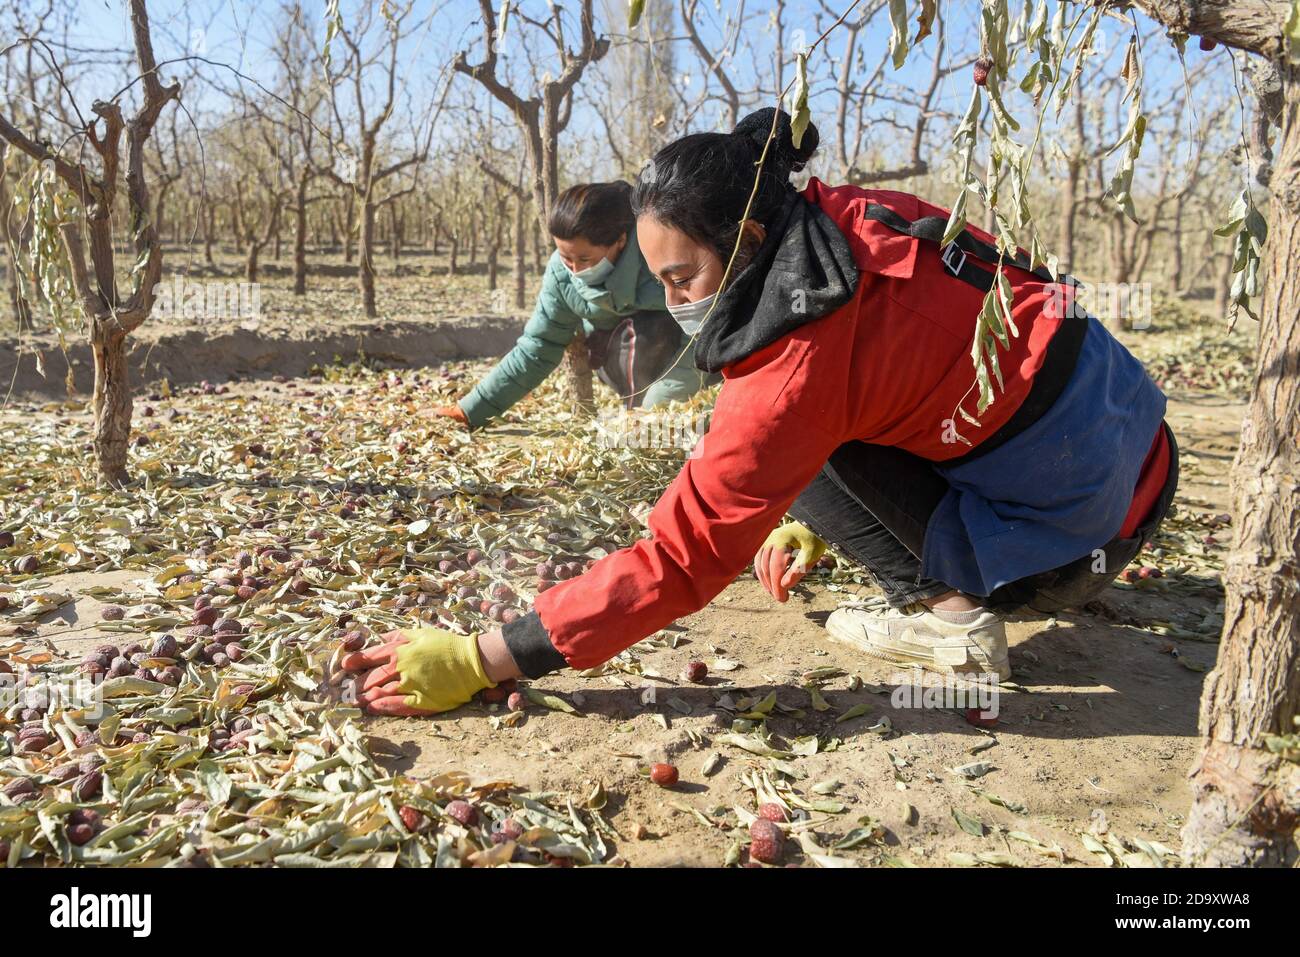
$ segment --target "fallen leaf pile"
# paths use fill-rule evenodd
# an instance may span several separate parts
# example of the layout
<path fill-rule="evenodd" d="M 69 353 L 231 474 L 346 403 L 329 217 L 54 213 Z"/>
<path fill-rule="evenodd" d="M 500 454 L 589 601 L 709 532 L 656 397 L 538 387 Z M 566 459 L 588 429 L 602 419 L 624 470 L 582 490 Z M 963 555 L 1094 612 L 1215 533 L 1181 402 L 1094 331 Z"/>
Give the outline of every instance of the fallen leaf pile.
<path fill-rule="evenodd" d="M 70 403 L 23 408 L 22 424 L 4 431 L 0 472 L 0 667 L 9 681 L 0 728 L 0 863 L 189 863 L 211 866 L 270 863 L 297 866 L 601 863 L 608 856 L 599 811 L 554 795 L 528 795 L 507 782 L 475 782 L 453 770 L 422 781 L 385 771 L 371 753 L 355 707 L 326 680 L 343 649 L 355 650 L 390 629 L 423 621 L 468 634 L 525 613 L 535 593 L 643 533 L 632 508 L 654 500 L 682 461 L 682 450 L 605 447 L 563 410 L 557 393 L 544 388 L 511 413 L 543 433 L 526 448 L 499 437 L 482 440 L 423 412 L 462 393 L 480 369 L 456 365 L 425 375 L 380 374 L 360 368 L 323 370 L 313 381 L 255 387 L 203 385 L 173 397 L 166 387 L 136 402 L 130 469 L 137 482 L 123 491 L 95 487 L 85 409 Z M 70 659 L 35 632 L 73 597 L 57 587 L 62 573 L 138 571 L 122 586 L 99 586 L 87 592 L 105 603 L 100 621 L 74 629 L 119 637 Z M 534 703 L 573 710 L 559 698 L 525 687 Z"/>

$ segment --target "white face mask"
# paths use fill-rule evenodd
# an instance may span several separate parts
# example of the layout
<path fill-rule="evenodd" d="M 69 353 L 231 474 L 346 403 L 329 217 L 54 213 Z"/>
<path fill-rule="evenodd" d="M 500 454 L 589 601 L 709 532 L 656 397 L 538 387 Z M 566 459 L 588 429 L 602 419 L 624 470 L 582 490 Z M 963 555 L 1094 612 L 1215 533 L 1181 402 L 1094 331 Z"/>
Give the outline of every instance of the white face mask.
<path fill-rule="evenodd" d="M 570 271 L 573 276 L 588 285 L 597 285 L 603 282 L 614 269 L 614 264 L 607 258 L 602 258 L 598 263 L 581 271 Z"/>
<path fill-rule="evenodd" d="M 715 293 L 696 301 L 667 306 L 669 312 L 678 324 L 686 334 L 692 336 L 696 334 L 702 326 L 705 318 L 709 311 L 717 294 Z"/>

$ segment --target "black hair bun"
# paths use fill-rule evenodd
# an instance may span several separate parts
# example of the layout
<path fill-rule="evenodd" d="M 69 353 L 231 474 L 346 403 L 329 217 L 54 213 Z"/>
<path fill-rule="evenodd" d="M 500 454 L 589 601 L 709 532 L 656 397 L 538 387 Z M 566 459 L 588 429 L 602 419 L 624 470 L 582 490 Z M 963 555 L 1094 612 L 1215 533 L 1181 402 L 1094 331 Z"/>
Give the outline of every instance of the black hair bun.
<path fill-rule="evenodd" d="M 794 148 L 790 116 L 782 110 L 768 107 L 750 113 L 739 122 L 733 131 L 733 135 L 748 137 L 756 143 L 760 150 L 772 131 L 774 113 L 778 114 L 776 134 L 769 156 L 775 155 L 780 166 L 789 172 L 799 172 L 814 155 L 819 145 L 819 134 L 815 125 L 810 121 L 805 129 L 800 147 Z"/>

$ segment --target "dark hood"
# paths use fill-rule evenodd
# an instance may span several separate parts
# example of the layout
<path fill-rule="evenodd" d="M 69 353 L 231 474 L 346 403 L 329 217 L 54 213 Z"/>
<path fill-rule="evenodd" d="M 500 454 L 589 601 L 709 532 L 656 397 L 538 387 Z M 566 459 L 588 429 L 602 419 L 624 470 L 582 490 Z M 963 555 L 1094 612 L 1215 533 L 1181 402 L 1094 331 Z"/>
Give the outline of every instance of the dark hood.
<path fill-rule="evenodd" d="M 753 258 L 718 297 L 717 304 L 696 338 L 696 366 L 706 372 L 717 372 L 768 346 L 794 330 L 833 311 L 853 297 L 860 275 L 849 242 L 827 214 L 792 189 L 779 216 Z"/>

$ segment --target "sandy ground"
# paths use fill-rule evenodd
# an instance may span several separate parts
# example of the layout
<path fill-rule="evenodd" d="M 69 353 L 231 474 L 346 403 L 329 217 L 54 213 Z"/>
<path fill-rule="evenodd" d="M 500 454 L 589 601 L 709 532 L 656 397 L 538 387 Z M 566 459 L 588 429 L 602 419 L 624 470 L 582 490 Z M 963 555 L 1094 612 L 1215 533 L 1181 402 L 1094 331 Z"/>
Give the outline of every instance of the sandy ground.
<path fill-rule="evenodd" d="M 1176 852 L 1189 794 L 1185 778 L 1197 744 L 1196 719 L 1203 671 L 1214 663 L 1215 643 L 1172 640 L 1131 624 L 1158 619 L 1191 625 L 1216 611 L 1216 588 L 1186 593 L 1165 581 L 1140 590 L 1116 587 L 1096 614 L 1011 622 L 1013 685 L 1000 691 L 998 725 L 989 731 L 968 724 L 962 708 L 895 708 L 890 694 L 907 676 L 828 641 L 821 622 L 841 597 L 815 580 L 778 606 L 746 575 L 708 607 L 668 630 L 676 645 L 643 653 L 640 662 L 663 677 L 556 675 L 537 683 L 580 703 L 581 715 L 532 708 L 518 726 L 492 729 L 488 717 L 503 712 L 477 704 L 433 720 L 372 719 L 368 725 L 394 769 L 424 774 L 453 768 L 538 789 L 582 796 L 601 784 L 609 797 L 606 813 L 624 839 L 616 842 L 618 857 L 634 865 L 721 865 L 731 840 L 715 823 L 725 808 L 754 806 L 746 776 L 769 767 L 769 761 L 715 741 L 732 719 L 714 706 L 722 695 L 763 697 L 775 690 L 778 704 L 767 725 L 780 741 L 815 734 L 839 747 L 790 761 L 796 790 L 811 800 L 824 791 L 845 807 L 818 826 L 822 834 L 843 835 L 864 823 L 883 825 L 883 840 L 837 853 L 855 863 L 941 865 L 979 853 L 1028 866 L 1104 862 L 1080 841 L 1083 832 L 1156 842 Z M 1189 395 L 1172 402 L 1169 417 L 1186 457 L 1179 506 L 1194 513 L 1226 511 L 1226 477 L 1243 406 L 1209 395 Z M 100 603 L 87 590 L 137 579 L 140 571 L 52 576 L 47 585 L 79 596 L 40 624 L 37 637 L 73 655 L 106 639 L 97 630 Z M 668 759 L 680 767 L 681 783 L 670 791 L 653 786 L 640 771 L 648 761 Z M 690 659 L 739 663 L 698 686 L 676 677 Z M 829 710 L 814 711 L 801 675 L 830 666 L 843 671 L 820 686 Z M 972 781 L 950 769 L 981 761 L 993 767 Z M 954 811 L 984 824 L 982 837 L 962 829 Z M 855 704 L 867 706 L 859 717 L 836 721 Z M 1011 833 L 1060 849 L 1048 854 Z M 655 687 L 653 704 L 643 701 L 644 685 Z M 797 847 L 787 860 L 807 861 Z M 879 734 L 884 716 L 893 730 Z"/>

